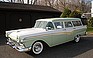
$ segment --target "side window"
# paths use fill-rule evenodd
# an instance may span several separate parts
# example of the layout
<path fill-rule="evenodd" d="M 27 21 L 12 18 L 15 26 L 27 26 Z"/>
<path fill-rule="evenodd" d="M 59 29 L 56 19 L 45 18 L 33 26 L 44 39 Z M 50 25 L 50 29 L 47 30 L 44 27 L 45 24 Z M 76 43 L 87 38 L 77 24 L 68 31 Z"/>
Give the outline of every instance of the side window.
<path fill-rule="evenodd" d="M 63 24 L 62 24 L 59 22 L 54 22 L 55 27 L 58 29 L 59 29 L 63 28 Z"/>
<path fill-rule="evenodd" d="M 81 21 L 78 21 L 78 26 L 81 26 L 82 25 Z"/>
<path fill-rule="evenodd" d="M 69 21 L 70 22 L 65 22 L 65 26 L 66 28 L 71 27 L 73 27 L 72 23 Z"/>
<path fill-rule="evenodd" d="M 46 29 L 50 30 L 54 30 L 54 26 L 53 26 L 52 22 L 48 22 L 47 26 L 46 24 Z"/>
<path fill-rule="evenodd" d="M 73 25 L 76 26 L 81 26 L 83 24 L 79 21 L 72 21 Z"/>
<path fill-rule="evenodd" d="M 56 28 L 59 29 L 63 28 L 63 22 L 54 22 Z"/>

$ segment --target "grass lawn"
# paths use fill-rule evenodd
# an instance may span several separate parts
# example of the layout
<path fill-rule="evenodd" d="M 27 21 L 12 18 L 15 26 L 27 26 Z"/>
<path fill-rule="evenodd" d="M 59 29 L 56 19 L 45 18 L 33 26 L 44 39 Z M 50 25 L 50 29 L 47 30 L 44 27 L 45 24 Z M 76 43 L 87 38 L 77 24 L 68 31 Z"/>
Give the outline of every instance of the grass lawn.
<path fill-rule="evenodd" d="M 87 32 L 93 32 L 93 27 L 88 27 L 87 30 Z"/>

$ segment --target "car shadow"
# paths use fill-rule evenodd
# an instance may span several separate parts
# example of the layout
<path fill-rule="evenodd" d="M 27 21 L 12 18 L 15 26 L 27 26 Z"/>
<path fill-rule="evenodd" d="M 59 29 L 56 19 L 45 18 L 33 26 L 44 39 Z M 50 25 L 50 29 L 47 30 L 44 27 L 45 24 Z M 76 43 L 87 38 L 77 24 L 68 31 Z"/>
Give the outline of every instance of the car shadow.
<path fill-rule="evenodd" d="M 74 57 L 83 53 L 85 53 L 85 52 L 90 50 L 93 49 L 93 37 L 82 37 L 79 43 L 73 43 L 72 41 L 67 43 L 63 44 L 50 48 L 46 49 L 44 52 L 39 55 L 32 55 L 31 53 L 27 53 L 30 55 L 34 57 L 35 58 L 61 58 Z"/>

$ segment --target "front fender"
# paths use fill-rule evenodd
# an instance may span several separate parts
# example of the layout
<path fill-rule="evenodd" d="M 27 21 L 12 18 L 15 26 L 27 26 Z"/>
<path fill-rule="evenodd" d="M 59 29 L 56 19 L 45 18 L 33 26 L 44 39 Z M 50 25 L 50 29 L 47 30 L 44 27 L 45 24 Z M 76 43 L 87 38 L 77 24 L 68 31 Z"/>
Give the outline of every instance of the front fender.
<path fill-rule="evenodd" d="M 37 41 L 41 41 L 45 42 L 48 46 L 50 46 L 47 41 L 46 41 L 41 38 L 30 38 L 26 40 L 24 40 L 23 45 L 24 43 L 25 47 L 32 47 L 33 43 Z"/>

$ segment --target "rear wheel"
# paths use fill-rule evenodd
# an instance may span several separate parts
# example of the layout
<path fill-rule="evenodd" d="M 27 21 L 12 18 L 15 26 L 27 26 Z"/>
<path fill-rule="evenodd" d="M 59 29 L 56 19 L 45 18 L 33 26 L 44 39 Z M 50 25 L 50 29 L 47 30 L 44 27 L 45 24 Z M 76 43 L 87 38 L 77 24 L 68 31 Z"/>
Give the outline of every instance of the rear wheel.
<path fill-rule="evenodd" d="M 32 52 L 35 54 L 39 54 L 43 51 L 44 47 L 42 43 L 43 42 L 35 42 L 32 46 Z"/>
<path fill-rule="evenodd" d="M 76 43 L 80 41 L 80 35 L 77 35 L 74 39 L 74 40 Z"/>

